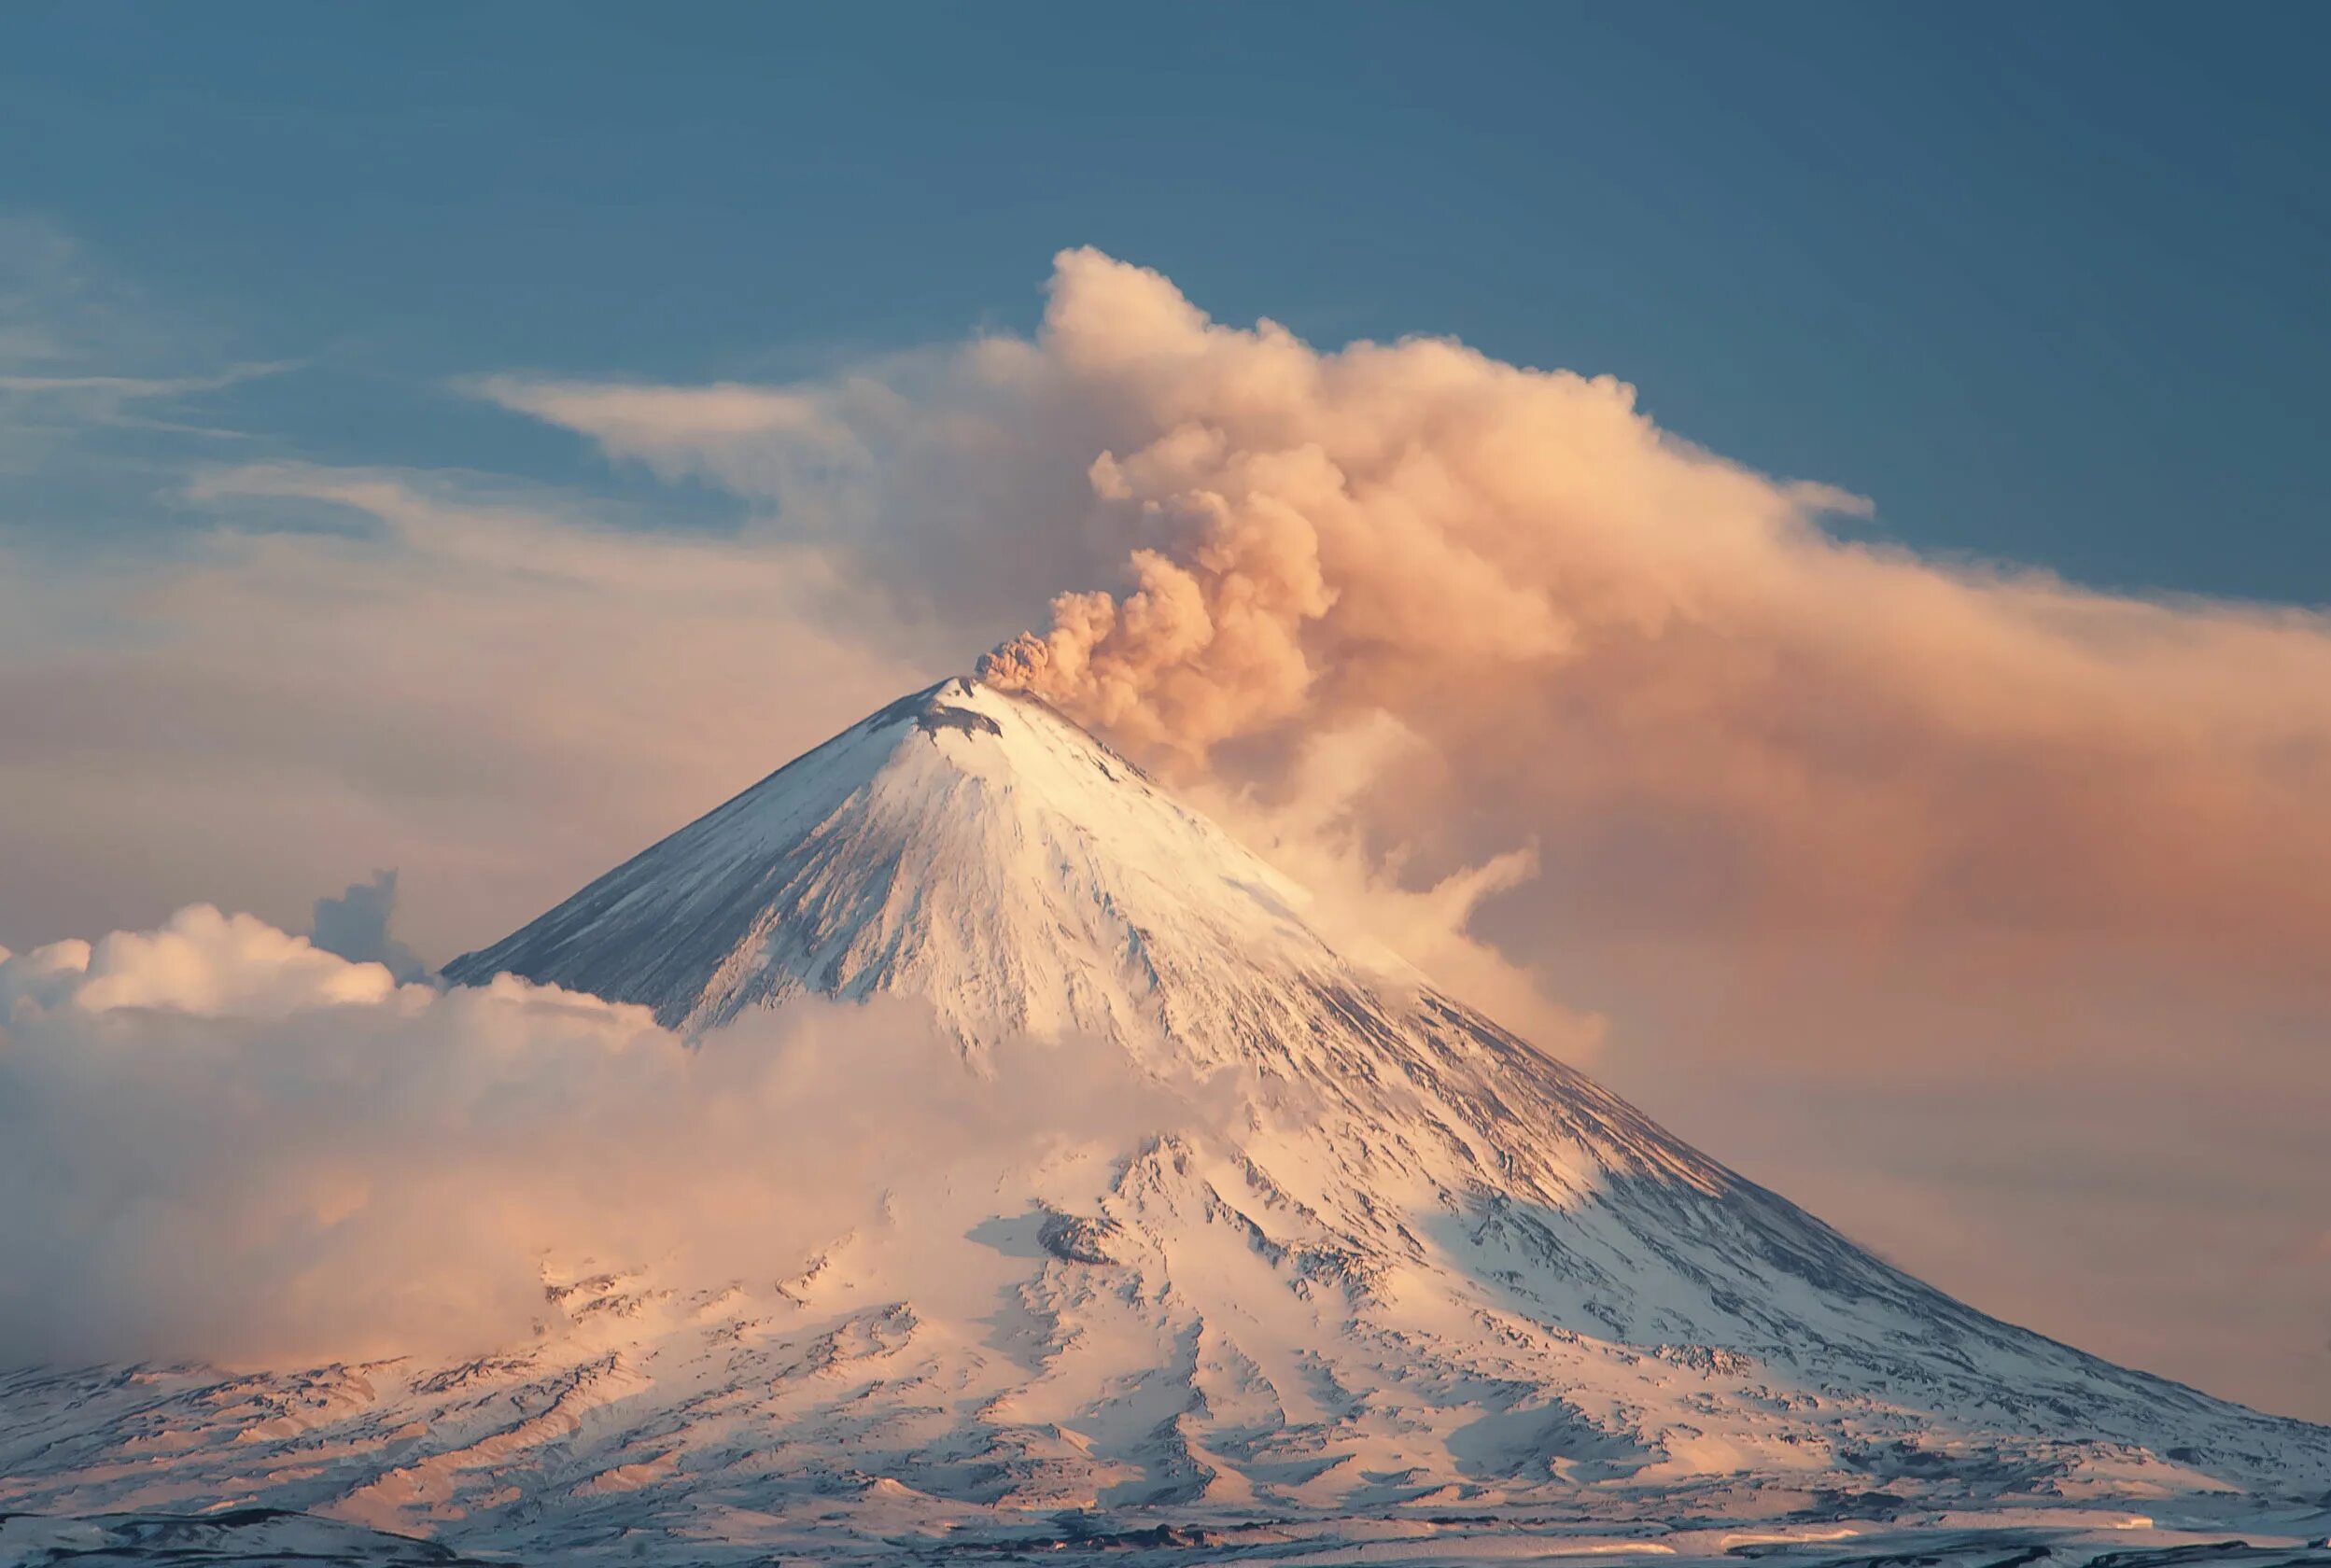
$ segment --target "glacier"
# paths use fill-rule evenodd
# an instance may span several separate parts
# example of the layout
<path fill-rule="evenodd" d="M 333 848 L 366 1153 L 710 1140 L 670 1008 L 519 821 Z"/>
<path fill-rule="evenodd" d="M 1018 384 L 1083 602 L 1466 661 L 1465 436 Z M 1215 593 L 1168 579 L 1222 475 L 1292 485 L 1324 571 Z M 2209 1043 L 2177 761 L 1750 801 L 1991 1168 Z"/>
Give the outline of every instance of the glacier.
<path fill-rule="evenodd" d="M 929 1081 L 970 1083 L 1030 1043 L 1106 1062 L 1124 1094 L 1174 1109 L 1132 1125 L 1096 1107 L 1091 1134 L 895 1173 L 874 1221 L 839 1228 L 784 1279 L 684 1279 L 653 1259 L 545 1260 L 543 1320 L 530 1340 L 449 1365 L 409 1358 L 296 1368 L 23 1367 L 0 1373 L 0 1561 L 893 1561 L 1070 1551 L 1130 1561 L 1424 1562 L 1596 1556 L 1840 1562 L 2331 1562 L 2331 1430 L 2257 1413 L 2008 1325 L 1931 1289 L 1677 1139 L 1585 1075 L 1504 1029 L 1393 956 L 1323 936 L 1305 893 L 1102 742 L 1032 698 L 958 677 L 883 708 L 442 973 L 455 986 L 508 973 L 639 1006 L 690 1038 L 798 998 L 905 998 L 934 1016 Z"/>

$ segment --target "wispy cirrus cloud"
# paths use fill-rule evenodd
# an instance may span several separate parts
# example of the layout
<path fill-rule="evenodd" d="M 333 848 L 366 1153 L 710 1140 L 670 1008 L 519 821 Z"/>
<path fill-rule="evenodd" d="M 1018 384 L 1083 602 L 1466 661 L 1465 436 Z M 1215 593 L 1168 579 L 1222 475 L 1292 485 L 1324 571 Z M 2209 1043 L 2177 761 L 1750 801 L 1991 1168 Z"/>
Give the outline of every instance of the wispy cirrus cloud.
<path fill-rule="evenodd" d="M 296 362 L 239 363 L 213 374 L 172 377 L 100 374 L 51 375 L 0 374 L 0 451 L 13 444 L 24 462 L 78 436 L 103 429 L 148 430 L 227 440 L 248 439 L 250 432 L 171 414 L 199 396 L 300 369 Z"/>
<path fill-rule="evenodd" d="M 93 439 L 122 430 L 235 440 L 247 433 L 203 414 L 204 396 L 303 368 L 293 361 L 220 360 L 216 344 L 189 337 L 130 282 L 92 258 L 69 231 L 35 215 L 0 213 L 0 476 L 33 474 L 89 449 Z"/>
<path fill-rule="evenodd" d="M 527 917 L 567 889 L 923 679 L 879 612 L 819 551 L 765 541 L 662 536 L 616 525 L 576 497 L 479 478 L 278 463 L 206 470 L 188 486 L 187 498 L 212 520 L 164 553 L 117 549 L 69 559 L 0 553 L 0 787 L 14 806 L 0 832 L 0 937 L 21 944 L 65 931 L 136 925 L 187 902 L 227 902 L 291 925 L 317 892 L 387 863 L 404 874 L 400 916 L 407 939 L 438 959 Z"/>

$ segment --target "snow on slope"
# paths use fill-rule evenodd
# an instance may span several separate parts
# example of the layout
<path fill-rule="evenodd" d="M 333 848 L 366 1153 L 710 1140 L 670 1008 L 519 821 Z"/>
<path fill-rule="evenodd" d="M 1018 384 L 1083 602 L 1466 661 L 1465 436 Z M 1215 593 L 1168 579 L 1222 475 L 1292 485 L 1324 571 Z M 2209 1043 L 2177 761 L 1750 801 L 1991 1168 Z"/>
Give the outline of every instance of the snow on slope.
<path fill-rule="evenodd" d="M 1127 1537 L 1147 1528 L 1340 1540 L 1451 1512 L 1533 1531 L 1659 1519 L 1945 1519 L 2089 1505 L 2203 1520 L 2317 1506 L 2331 1480 L 2331 1431 L 2260 1416 L 2003 1325 L 1909 1279 L 1386 959 L 1339 954 L 1304 920 L 1302 893 L 1042 704 L 958 679 L 885 708 L 445 973 L 473 983 L 505 971 L 648 1006 L 669 1027 L 698 1032 L 799 993 L 921 998 L 958 1046 L 930 1071 L 969 1075 L 1030 1036 L 1122 1063 L 1126 1084 L 1178 1109 L 1149 1127 L 898 1175 L 879 1225 L 842 1234 L 786 1281 L 667 1280 L 643 1260 L 552 1260 L 544 1333 L 502 1355 L 450 1369 L 401 1362 L 232 1378 L 197 1369 L 29 1371 L 0 1380 L 0 1507 L 86 1514 L 245 1501 L 539 1554 L 893 1556 L 916 1542 L 1075 1538 L 1173 1554 L 1200 1537 Z"/>
<path fill-rule="evenodd" d="M 502 943 L 448 964 L 447 977 L 470 983 L 507 970 L 544 980 L 562 975 L 612 999 L 648 1004 L 667 1026 L 699 1030 L 804 989 L 848 997 L 903 988 L 928 997 L 971 1042 L 1074 1028 L 1132 1040 L 1172 1008 L 1199 1010 L 1169 1020 L 1185 1048 L 1225 1059 L 1235 1052 L 1221 1028 L 1254 997 L 1233 1001 L 1225 991 L 1341 967 L 1294 910 L 1301 894 L 1204 819 L 1179 806 L 1135 768 L 1047 708 L 968 680 L 954 680 L 885 708 L 616 870 Z"/>

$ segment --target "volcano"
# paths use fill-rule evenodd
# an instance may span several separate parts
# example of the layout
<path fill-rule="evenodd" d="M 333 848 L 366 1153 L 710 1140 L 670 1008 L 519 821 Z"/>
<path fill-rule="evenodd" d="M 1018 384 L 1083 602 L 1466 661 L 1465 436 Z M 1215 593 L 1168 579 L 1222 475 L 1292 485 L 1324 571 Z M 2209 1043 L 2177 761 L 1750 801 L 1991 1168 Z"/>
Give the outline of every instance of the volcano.
<path fill-rule="evenodd" d="M 1324 936 L 1304 893 L 1103 744 L 1035 699 L 957 678 L 885 707 L 442 973 L 460 986 L 507 973 L 639 1006 L 697 1040 L 796 999 L 893 1000 L 931 1014 L 934 1080 L 973 1082 L 1030 1041 L 1109 1067 L 1102 1081 L 1180 1108 L 1132 1131 L 1096 1103 L 1091 1136 L 1006 1154 L 976 1170 L 900 1171 L 876 1224 L 850 1227 L 782 1281 L 675 1281 L 643 1261 L 561 1280 L 543 1333 L 506 1354 L 446 1368 L 399 1362 L 239 1376 L 186 1368 L 50 1373 L 9 1385 L 9 1409 L 43 1412 L 38 1451 L 9 1456 L 15 1506 L 90 1512 L 126 1495 L 104 1463 L 165 1414 L 181 1439 L 152 1454 L 186 1496 L 233 1498 L 304 1522 L 437 1535 L 451 1549 L 656 1561 L 871 1560 L 1066 1548 L 1139 1559 L 1454 1561 L 1515 1552 L 1686 1556 L 1861 1550 L 1933 1561 L 2079 1552 L 2194 1561 L 2190 1545 L 2270 1521 L 2280 1562 L 2322 1532 L 2331 1431 L 2250 1411 L 2001 1323 L 1927 1286 L 1665 1132 L 1638 1111 L 1394 959 Z M 259 1466 L 282 1444 L 305 1446 L 312 1463 Z"/>

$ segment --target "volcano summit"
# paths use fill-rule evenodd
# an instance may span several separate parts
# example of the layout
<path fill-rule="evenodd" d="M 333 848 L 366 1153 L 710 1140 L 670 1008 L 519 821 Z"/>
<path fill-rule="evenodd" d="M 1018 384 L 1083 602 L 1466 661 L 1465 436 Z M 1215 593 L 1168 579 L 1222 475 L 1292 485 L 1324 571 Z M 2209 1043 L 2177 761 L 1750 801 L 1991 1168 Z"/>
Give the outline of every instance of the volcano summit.
<path fill-rule="evenodd" d="M 1339 950 L 1306 917 L 1306 896 L 1084 731 L 1035 700 L 958 678 L 882 709 L 443 973 L 460 985 L 509 974 L 639 1006 L 695 1040 L 796 998 L 892 999 L 933 1015 L 925 1081 L 970 1085 L 1033 1054 L 1122 1092 L 1070 1135 L 894 1174 L 872 1223 L 849 1225 L 783 1279 L 684 1279 L 647 1257 L 558 1275 L 534 1339 L 453 1367 L 401 1361 L 230 1376 L 191 1368 L 17 1374 L 7 1382 L 8 1506 L 53 1514 L 127 1510 L 152 1473 L 176 1496 L 269 1505 L 268 1530 L 327 1529 L 316 1517 L 528 1557 L 723 1561 L 1071 1547 L 1154 1560 L 1450 1561 L 1514 1555 L 1904 1554 L 1904 1561 L 2099 1555 L 2105 1530 L 2127 1564 L 2242 1531 L 2296 1561 L 2331 1488 L 2331 1431 L 2260 1415 L 2001 1323 L 1909 1278 L 1384 956 Z"/>

